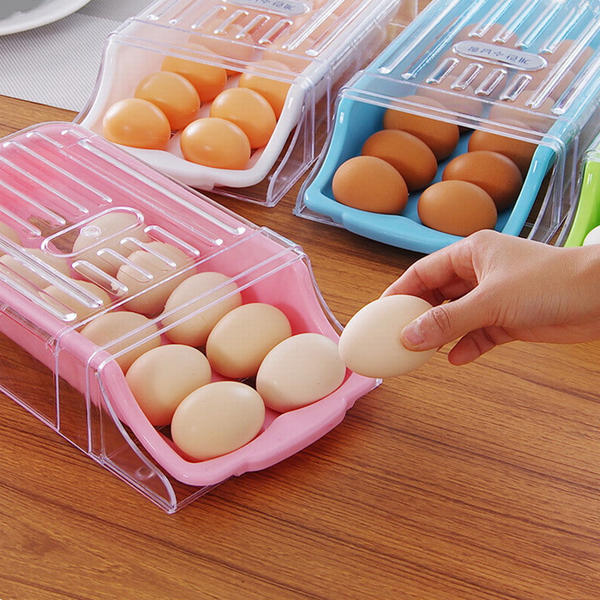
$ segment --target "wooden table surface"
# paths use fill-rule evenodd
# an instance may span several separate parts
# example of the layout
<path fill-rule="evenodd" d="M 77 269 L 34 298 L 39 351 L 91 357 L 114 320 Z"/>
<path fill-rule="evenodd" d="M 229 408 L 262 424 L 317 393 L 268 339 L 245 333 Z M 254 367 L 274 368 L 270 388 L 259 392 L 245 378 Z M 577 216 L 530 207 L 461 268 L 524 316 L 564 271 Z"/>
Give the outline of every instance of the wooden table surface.
<path fill-rule="evenodd" d="M 230 480 L 170 517 L 9 399 L 0 396 L 0 599 L 5 600 L 301 599 L 344 600 L 596 600 L 600 594 L 600 343 L 560 346 L 515 343 L 499 348 L 468 367 L 451 367 L 444 348 L 427 365 L 410 375 L 389 380 L 360 400 L 337 428 L 302 452 L 269 469 Z M 380 292 L 419 256 L 291 215 L 297 187 L 274 209 L 231 200 L 222 203 L 253 222 L 270 227 L 302 245 L 312 261 L 316 279 L 327 303 L 342 323 Z M 0 97 L 0 132 L 3 136 L 38 122 L 73 119 L 73 113 Z"/>

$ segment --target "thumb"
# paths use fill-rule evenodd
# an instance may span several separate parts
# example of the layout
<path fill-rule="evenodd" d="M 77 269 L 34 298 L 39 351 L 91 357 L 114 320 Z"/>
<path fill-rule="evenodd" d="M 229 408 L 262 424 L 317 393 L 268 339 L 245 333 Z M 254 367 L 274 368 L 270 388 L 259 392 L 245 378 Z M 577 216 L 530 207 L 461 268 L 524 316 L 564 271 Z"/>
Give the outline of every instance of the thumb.
<path fill-rule="evenodd" d="M 462 337 L 471 331 L 476 330 L 488 325 L 485 310 L 482 302 L 478 301 L 477 296 L 473 291 L 461 298 L 453 301 L 441 304 L 430 309 L 406 326 L 401 333 L 401 342 L 408 350 L 420 351 L 438 348 Z"/>

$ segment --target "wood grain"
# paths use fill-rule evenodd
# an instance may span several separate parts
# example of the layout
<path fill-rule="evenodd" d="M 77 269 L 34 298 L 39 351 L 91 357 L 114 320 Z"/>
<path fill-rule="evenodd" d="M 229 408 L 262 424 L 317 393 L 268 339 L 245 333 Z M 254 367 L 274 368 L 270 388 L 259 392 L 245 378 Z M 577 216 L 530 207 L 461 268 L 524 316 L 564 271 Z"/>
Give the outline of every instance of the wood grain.
<path fill-rule="evenodd" d="M 563 346 L 515 343 L 498 349 L 468 367 L 449 366 L 444 348 L 427 366 L 403 378 L 391 379 L 359 401 L 335 430 L 302 452 L 269 469 L 227 481 L 175 515 L 168 516 L 6 397 L 0 397 L 0 597 L 4 600 L 227 599 L 414 600 L 596 600 L 600 594 L 600 374 L 600 343 Z M 375 297 L 418 256 L 366 240 L 345 231 L 291 215 L 298 187 L 273 209 L 237 201 L 217 199 L 240 215 L 291 238 L 306 250 L 325 299 L 342 324 L 365 303 Z M 42 121 L 72 119 L 73 113 L 0 97 L 0 132 L 2 136 Z M 12 357 L 6 348 L 2 364 Z"/>

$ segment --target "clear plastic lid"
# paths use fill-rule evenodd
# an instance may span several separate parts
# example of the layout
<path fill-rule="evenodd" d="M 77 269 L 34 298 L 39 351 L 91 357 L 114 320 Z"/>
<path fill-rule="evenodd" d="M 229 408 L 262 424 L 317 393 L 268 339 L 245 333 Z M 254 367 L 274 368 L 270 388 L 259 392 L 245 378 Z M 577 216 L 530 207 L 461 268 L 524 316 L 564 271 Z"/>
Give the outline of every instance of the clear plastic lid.
<path fill-rule="evenodd" d="M 583 152 L 598 130 L 597 101 L 600 88 L 599 65 L 600 3 L 594 2 L 465 0 L 433 1 L 370 65 L 343 89 L 338 99 L 335 123 L 327 151 L 299 196 L 296 214 L 345 227 L 373 239 L 422 252 L 430 252 L 460 238 L 423 225 L 418 215 L 418 200 L 423 190 L 411 192 L 406 210 L 400 215 L 380 215 L 345 207 L 333 199 L 331 180 L 340 163 L 359 154 L 368 136 L 383 128 L 383 117 L 388 108 L 459 126 L 461 135 L 452 155 L 439 161 L 434 183 L 440 181 L 447 162 L 473 148 L 470 138 L 483 132 L 510 139 L 512 145 L 529 145 L 532 155 L 522 171 L 524 181 L 515 203 L 499 213 L 495 228 L 513 235 L 525 235 L 543 241 L 556 241 L 556 235 L 576 206 L 577 166 Z"/>
<path fill-rule="evenodd" d="M 3 139 L 0 145 L 0 342 L 3 359 L 0 363 L 0 389 L 85 452 L 171 513 L 228 477 L 268 467 L 305 447 L 339 423 L 355 401 L 378 383 L 349 372 L 338 389 L 309 406 L 281 414 L 269 409 L 262 430 L 252 441 L 237 450 L 205 461 L 192 461 L 176 448 L 166 427 L 154 427 L 142 412 L 123 375 L 134 358 L 157 346 L 171 343 L 170 330 L 211 313 L 234 296 L 243 303 L 263 302 L 277 307 L 288 317 L 293 333 L 319 333 L 337 342 L 340 325 L 322 299 L 307 258 L 297 245 L 267 229 L 259 228 L 208 199 L 162 175 L 85 128 L 63 122 L 38 125 Z M 165 306 L 166 298 L 184 279 L 208 272 L 210 285 L 188 300 L 185 314 Z M 127 327 L 106 335 L 107 318 L 128 319 Z"/>
<path fill-rule="evenodd" d="M 104 134 L 155 168 L 193 187 L 204 189 L 218 188 L 226 194 L 273 206 L 306 169 L 316 155 L 321 129 L 331 121 L 333 99 L 340 84 L 348 79 L 380 50 L 385 39 L 387 25 L 393 21 L 402 2 L 385 0 L 265 1 L 204 0 L 197 2 L 182 0 L 160 0 L 124 24 L 109 37 L 96 88 L 87 106 L 76 120 L 96 133 Z M 140 94 L 145 100 L 150 96 L 172 104 L 178 99 L 166 99 L 159 81 L 151 91 L 139 91 L 140 83 L 162 70 L 173 72 L 186 78 L 195 86 L 201 101 L 200 109 L 192 107 L 176 122 L 170 119 L 172 134 L 165 139 L 162 131 L 158 140 L 132 139 L 132 128 L 139 127 L 146 133 L 159 124 L 133 121 L 113 127 L 103 124 L 110 109 L 110 118 L 129 120 L 131 114 L 119 103 Z M 182 135 L 186 122 L 211 116 L 233 120 L 248 135 L 251 147 L 249 156 L 228 131 L 208 132 L 206 123 Z M 240 99 L 223 101 L 224 89 L 241 88 L 264 96 L 274 111 L 270 114 L 255 98 L 247 99 L 237 92 Z M 223 154 L 230 158 L 235 149 L 241 154 L 238 161 L 223 160 Z M 260 127 L 259 137 L 252 132 Z M 206 151 L 195 152 L 201 145 Z"/>

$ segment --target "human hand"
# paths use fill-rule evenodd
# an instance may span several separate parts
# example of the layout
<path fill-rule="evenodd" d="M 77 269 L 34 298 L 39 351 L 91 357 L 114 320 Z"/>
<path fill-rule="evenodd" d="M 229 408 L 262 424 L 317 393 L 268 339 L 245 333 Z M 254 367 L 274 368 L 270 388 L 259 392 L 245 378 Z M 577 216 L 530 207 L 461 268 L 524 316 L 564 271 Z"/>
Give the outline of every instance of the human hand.
<path fill-rule="evenodd" d="M 447 357 L 453 365 L 467 364 L 498 345 L 516 340 L 544 342 L 571 343 L 600 339 L 600 246 L 569 248 L 556 247 L 488 230 L 483 230 L 417 261 L 381 295 L 407 294 L 421 297 L 435 306 L 403 329 L 401 341 L 410 350 L 427 350 L 458 340 Z"/>

